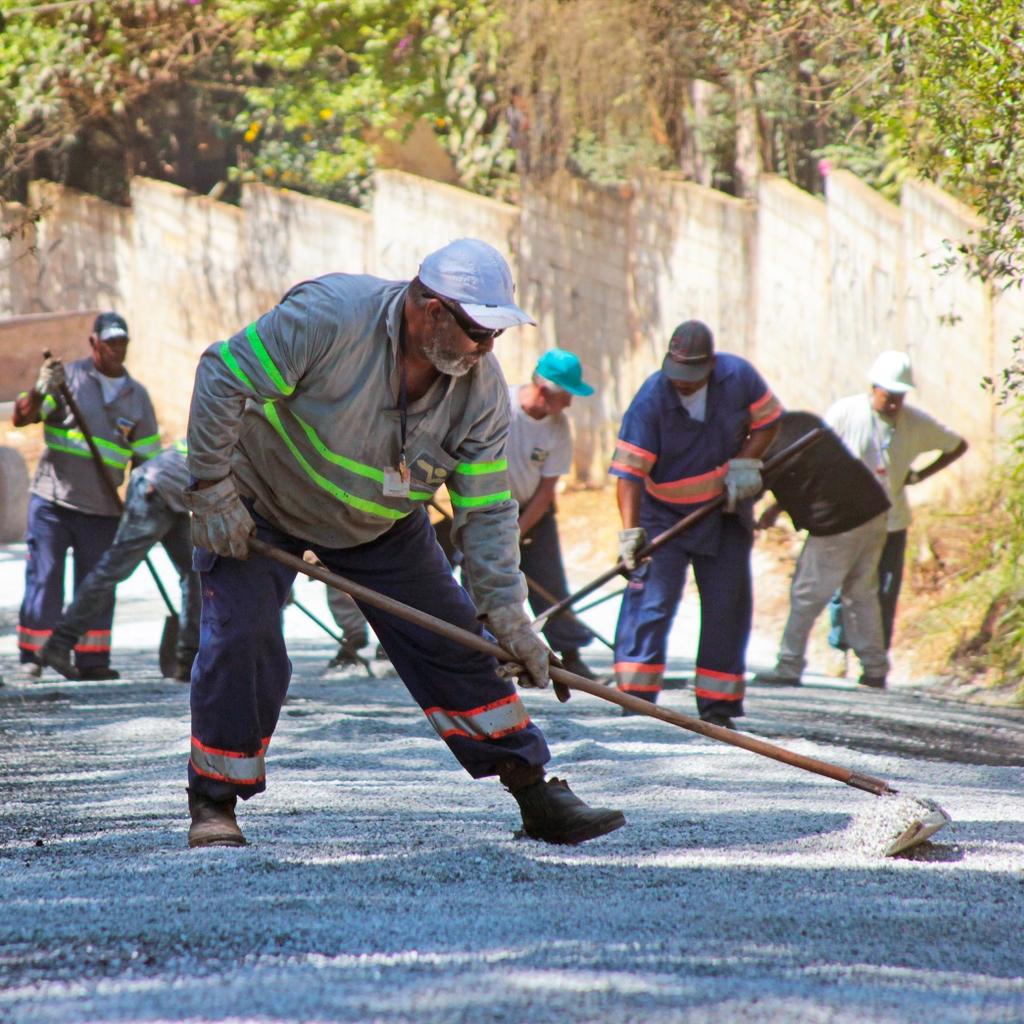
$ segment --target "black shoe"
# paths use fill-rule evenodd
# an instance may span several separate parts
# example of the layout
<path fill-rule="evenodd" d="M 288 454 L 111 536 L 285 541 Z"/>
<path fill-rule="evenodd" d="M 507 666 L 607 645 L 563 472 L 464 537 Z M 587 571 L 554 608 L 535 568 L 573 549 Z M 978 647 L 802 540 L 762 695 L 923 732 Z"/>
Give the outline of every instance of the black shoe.
<path fill-rule="evenodd" d="M 41 664 L 54 669 L 66 679 L 75 680 L 82 678 L 78 669 L 74 664 L 72 649 L 55 644 L 51 635 L 39 652 L 39 659 Z"/>
<path fill-rule="evenodd" d="M 597 676 L 581 658 L 578 650 L 574 649 L 568 649 L 563 651 L 559 655 L 559 659 L 561 663 L 561 667 L 567 671 L 580 676 L 588 680 L 596 680 Z"/>
<path fill-rule="evenodd" d="M 79 670 L 79 679 L 86 681 L 98 681 L 119 679 L 120 675 L 118 671 L 108 666 L 93 666 L 91 667 Z"/>
<path fill-rule="evenodd" d="M 358 649 L 347 648 L 343 646 L 339 650 L 335 656 L 328 663 L 327 668 L 345 668 L 362 665 L 363 661 L 358 653 Z"/>
<path fill-rule="evenodd" d="M 592 808 L 573 794 L 566 781 L 553 778 L 539 781 L 513 792 L 521 811 L 524 833 L 532 839 L 558 844 L 577 844 L 609 833 L 623 826 L 626 821 L 621 811 L 605 808 Z"/>
<path fill-rule="evenodd" d="M 171 677 L 175 681 L 186 683 L 191 682 L 191 671 L 198 651 L 192 650 L 184 653 L 176 658 L 174 671 Z"/>
<path fill-rule="evenodd" d="M 723 728 L 735 731 L 736 727 L 731 716 L 720 713 L 709 713 L 700 716 L 701 721 Z"/>
<path fill-rule="evenodd" d="M 756 684 L 765 684 L 777 686 L 785 686 L 796 687 L 802 685 L 800 677 L 788 676 L 775 670 L 771 671 L 757 673 L 753 678 L 752 682 Z"/>
<path fill-rule="evenodd" d="M 861 675 L 858 681 L 858 685 L 875 689 L 886 689 L 887 685 L 887 680 L 885 676 L 877 676 Z"/>

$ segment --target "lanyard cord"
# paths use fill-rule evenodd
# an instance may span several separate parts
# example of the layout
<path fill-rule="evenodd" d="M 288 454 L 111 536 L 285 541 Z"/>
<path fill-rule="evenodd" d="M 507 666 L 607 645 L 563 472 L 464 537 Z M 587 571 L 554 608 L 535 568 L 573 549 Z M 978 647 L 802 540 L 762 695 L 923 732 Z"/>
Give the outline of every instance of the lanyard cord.
<path fill-rule="evenodd" d="M 407 408 L 408 402 L 407 372 L 404 355 L 404 339 L 400 337 L 399 346 L 400 383 L 399 390 L 400 436 L 400 453 L 398 465 L 398 469 L 404 478 L 406 471 Z"/>

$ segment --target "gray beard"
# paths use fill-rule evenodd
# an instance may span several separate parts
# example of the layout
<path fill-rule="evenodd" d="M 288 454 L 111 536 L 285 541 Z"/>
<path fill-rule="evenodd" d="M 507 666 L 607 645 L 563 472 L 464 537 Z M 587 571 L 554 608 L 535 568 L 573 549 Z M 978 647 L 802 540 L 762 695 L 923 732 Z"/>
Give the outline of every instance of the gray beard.
<path fill-rule="evenodd" d="M 423 353 L 439 372 L 450 376 L 457 377 L 464 375 L 474 367 L 478 360 L 474 354 L 460 355 L 454 345 L 446 341 L 442 332 L 437 332 L 429 336 L 422 344 Z"/>

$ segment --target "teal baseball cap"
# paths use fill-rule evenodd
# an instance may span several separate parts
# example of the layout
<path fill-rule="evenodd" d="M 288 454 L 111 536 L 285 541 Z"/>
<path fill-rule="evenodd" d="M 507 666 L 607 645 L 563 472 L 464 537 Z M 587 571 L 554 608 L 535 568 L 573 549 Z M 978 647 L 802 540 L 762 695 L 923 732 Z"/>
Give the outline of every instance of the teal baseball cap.
<path fill-rule="evenodd" d="M 578 357 L 569 351 L 557 348 L 544 352 L 533 371 L 539 376 L 576 396 L 588 396 L 594 393 L 594 388 L 583 380 L 582 366 Z"/>

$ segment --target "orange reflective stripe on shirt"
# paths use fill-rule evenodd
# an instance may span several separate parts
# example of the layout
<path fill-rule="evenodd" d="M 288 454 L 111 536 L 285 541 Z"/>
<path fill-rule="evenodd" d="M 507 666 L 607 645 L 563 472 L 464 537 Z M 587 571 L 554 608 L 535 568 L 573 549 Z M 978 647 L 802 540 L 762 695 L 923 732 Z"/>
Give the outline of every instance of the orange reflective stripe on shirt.
<path fill-rule="evenodd" d="M 660 501 L 673 504 L 694 504 L 709 501 L 723 493 L 727 467 L 723 465 L 707 473 L 656 484 L 648 478 L 645 482 L 647 493 Z"/>
<path fill-rule="evenodd" d="M 749 409 L 751 420 L 750 429 L 755 430 L 765 427 L 780 417 L 784 408 L 773 393 L 769 390 L 757 401 L 750 405 Z"/>
<path fill-rule="evenodd" d="M 445 739 L 455 735 L 476 740 L 496 739 L 522 729 L 531 723 L 524 705 L 515 693 L 495 702 L 469 710 L 457 711 L 433 707 L 425 710 L 426 716 L 440 736 Z"/>
<path fill-rule="evenodd" d="M 621 439 L 617 440 L 611 464 L 613 468 L 638 476 L 646 476 L 654 466 L 657 458 L 655 454 Z"/>

